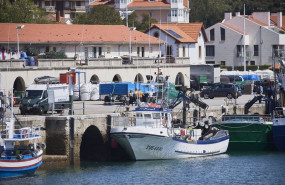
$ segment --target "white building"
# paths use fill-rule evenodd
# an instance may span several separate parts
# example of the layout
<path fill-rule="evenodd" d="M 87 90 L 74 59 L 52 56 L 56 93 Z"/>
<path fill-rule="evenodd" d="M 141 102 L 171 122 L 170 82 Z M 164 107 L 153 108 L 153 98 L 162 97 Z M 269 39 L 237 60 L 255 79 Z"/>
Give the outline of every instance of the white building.
<path fill-rule="evenodd" d="M 174 23 L 189 23 L 189 14 L 190 10 L 189 5 L 189 0 L 94 0 L 94 2 L 89 3 L 89 7 L 100 5 L 104 4 L 115 8 L 115 10 L 119 11 L 122 19 L 126 18 L 126 13 L 127 11 L 129 16 L 134 10 L 138 17 L 139 21 L 143 20 L 141 15 L 146 14 L 155 19 L 159 22 L 165 23 L 169 22 Z"/>
<path fill-rule="evenodd" d="M 282 25 L 282 19 L 285 19 L 281 12 L 270 15 L 270 12 L 255 12 L 249 16 L 244 16 L 237 12 L 233 17 L 231 12 L 225 12 L 223 21 L 212 26 L 206 29 L 206 31 L 209 41 L 206 45 L 206 63 L 211 64 L 219 64 L 233 67 L 238 66 L 251 65 L 272 65 L 272 55 L 274 50 L 279 49 L 284 49 L 285 41 L 285 29 Z M 245 46 L 245 52 L 244 52 L 244 44 Z"/>
<path fill-rule="evenodd" d="M 163 41 L 136 30 L 132 30 L 126 26 L 120 25 L 77 25 L 55 24 L 34 24 L 0 23 L 0 48 L 5 51 L 7 58 L 18 58 L 17 51 L 19 45 L 19 50 L 25 51 L 29 48 L 37 49 L 39 53 L 43 53 L 51 51 L 64 52 L 70 59 L 76 56 L 81 59 L 102 57 L 109 58 L 118 58 L 122 56 L 131 54 L 133 56 L 154 58 L 160 54 L 160 45 L 165 43 Z M 20 29 L 15 29 L 20 25 L 25 25 Z"/>
<path fill-rule="evenodd" d="M 208 40 L 203 23 L 171 23 L 167 24 L 153 24 L 148 33 L 152 36 L 156 37 L 165 41 L 165 45 L 162 45 L 161 51 L 163 56 L 170 57 L 184 57 L 189 58 L 189 62 L 191 65 L 196 64 L 205 64 L 205 44 Z"/>

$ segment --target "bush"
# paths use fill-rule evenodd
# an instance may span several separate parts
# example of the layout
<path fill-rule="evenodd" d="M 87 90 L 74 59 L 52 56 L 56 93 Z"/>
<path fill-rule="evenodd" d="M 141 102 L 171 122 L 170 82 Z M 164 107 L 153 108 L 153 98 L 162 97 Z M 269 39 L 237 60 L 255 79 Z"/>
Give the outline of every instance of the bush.
<path fill-rule="evenodd" d="M 249 71 L 249 70 L 254 71 L 258 70 L 259 67 L 259 70 L 263 70 L 267 69 L 272 65 L 259 65 L 261 66 L 253 65 L 249 65 L 251 66 L 246 66 L 246 70 Z M 236 69 L 234 70 L 243 71 L 244 70 L 244 66 L 238 66 L 234 68 Z"/>
<path fill-rule="evenodd" d="M 26 52 L 27 56 L 38 56 L 39 52 L 36 48 L 26 48 Z"/>
<path fill-rule="evenodd" d="M 64 52 L 60 52 L 50 51 L 51 52 L 46 52 L 45 55 L 39 55 L 38 58 L 47 59 L 66 59 L 67 57 L 65 53 Z"/>

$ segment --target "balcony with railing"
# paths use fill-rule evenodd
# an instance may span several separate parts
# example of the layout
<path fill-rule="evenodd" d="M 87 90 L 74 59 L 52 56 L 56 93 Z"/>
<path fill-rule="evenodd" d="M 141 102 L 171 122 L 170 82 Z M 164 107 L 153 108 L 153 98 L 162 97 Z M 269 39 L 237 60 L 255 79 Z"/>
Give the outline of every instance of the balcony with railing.
<path fill-rule="evenodd" d="M 85 6 L 72 6 L 71 9 L 71 11 L 78 12 L 86 12 L 86 10 Z"/>

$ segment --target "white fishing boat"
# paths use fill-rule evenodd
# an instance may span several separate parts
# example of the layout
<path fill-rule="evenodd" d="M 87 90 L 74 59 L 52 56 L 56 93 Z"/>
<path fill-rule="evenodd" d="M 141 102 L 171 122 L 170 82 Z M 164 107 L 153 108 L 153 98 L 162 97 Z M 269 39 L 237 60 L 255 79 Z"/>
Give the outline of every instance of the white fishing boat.
<path fill-rule="evenodd" d="M 171 109 L 165 109 L 157 107 L 139 107 L 135 109 L 135 119 L 130 119 L 127 117 L 115 117 L 111 130 L 111 137 L 123 147 L 132 160 L 146 160 L 167 159 L 184 158 L 206 156 L 221 154 L 227 151 L 229 140 L 228 131 L 220 130 L 210 126 L 208 118 L 196 123 L 197 127 L 182 128 L 176 125 L 177 121 L 175 117 L 173 118 Z"/>
<path fill-rule="evenodd" d="M 42 159 L 43 149 L 45 148 L 45 144 L 36 142 L 41 138 L 40 133 L 40 126 L 22 127 L 20 123 L 16 124 L 15 120 L 13 116 L 13 109 L 6 102 L 6 98 L 1 97 L 1 102 L 0 113 L 1 117 L 0 122 L 1 123 L 0 128 L 0 178 L 7 178 L 20 176 L 30 174 L 34 172 L 42 163 Z M 6 111 L 7 107 L 11 109 L 11 117 L 6 119 Z"/>

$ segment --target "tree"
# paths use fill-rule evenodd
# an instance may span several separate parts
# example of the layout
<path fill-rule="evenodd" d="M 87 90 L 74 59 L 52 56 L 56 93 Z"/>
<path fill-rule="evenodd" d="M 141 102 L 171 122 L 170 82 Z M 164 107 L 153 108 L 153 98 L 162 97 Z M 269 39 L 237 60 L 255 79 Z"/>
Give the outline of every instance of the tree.
<path fill-rule="evenodd" d="M 144 14 L 143 13 L 142 18 L 143 16 L 142 21 L 138 27 L 138 30 L 144 32 L 146 32 L 150 27 L 153 23 L 157 23 L 157 20 L 153 18 L 150 17 L 149 14 Z"/>
<path fill-rule="evenodd" d="M 189 16 L 190 22 L 203 22 L 206 28 L 213 25 L 218 22 L 221 22 L 224 18 L 224 12 L 227 11 L 235 12 L 239 12 L 243 15 L 244 3 L 246 6 L 246 15 L 249 15 L 253 13 L 251 12 L 258 11 L 265 11 L 276 12 L 282 10 L 284 14 L 285 12 L 285 7 L 284 0 L 270 0 L 272 1 L 264 0 L 191 0 L 189 4 L 191 10 L 190 11 Z"/>
<path fill-rule="evenodd" d="M 23 0 L 12 2 L 12 3 L 8 0 L 1 0 L 0 3 L 0 22 L 4 22 L 23 23 L 47 23 L 48 21 L 42 17 L 46 14 L 45 13 L 44 11 L 39 10 L 32 0 Z"/>
<path fill-rule="evenodd" d="M 115 10 L 115 9 L 105 5 L 97 5 L 99 6 L 94 6 L 90 11 L 90 12 L 82 14 L 77 16 L 73 21 L 74 24 L 87 24 L 106 25 L 119 25 L 123 24 L 122 20 L 121 20 L 119 12 Z"/>

